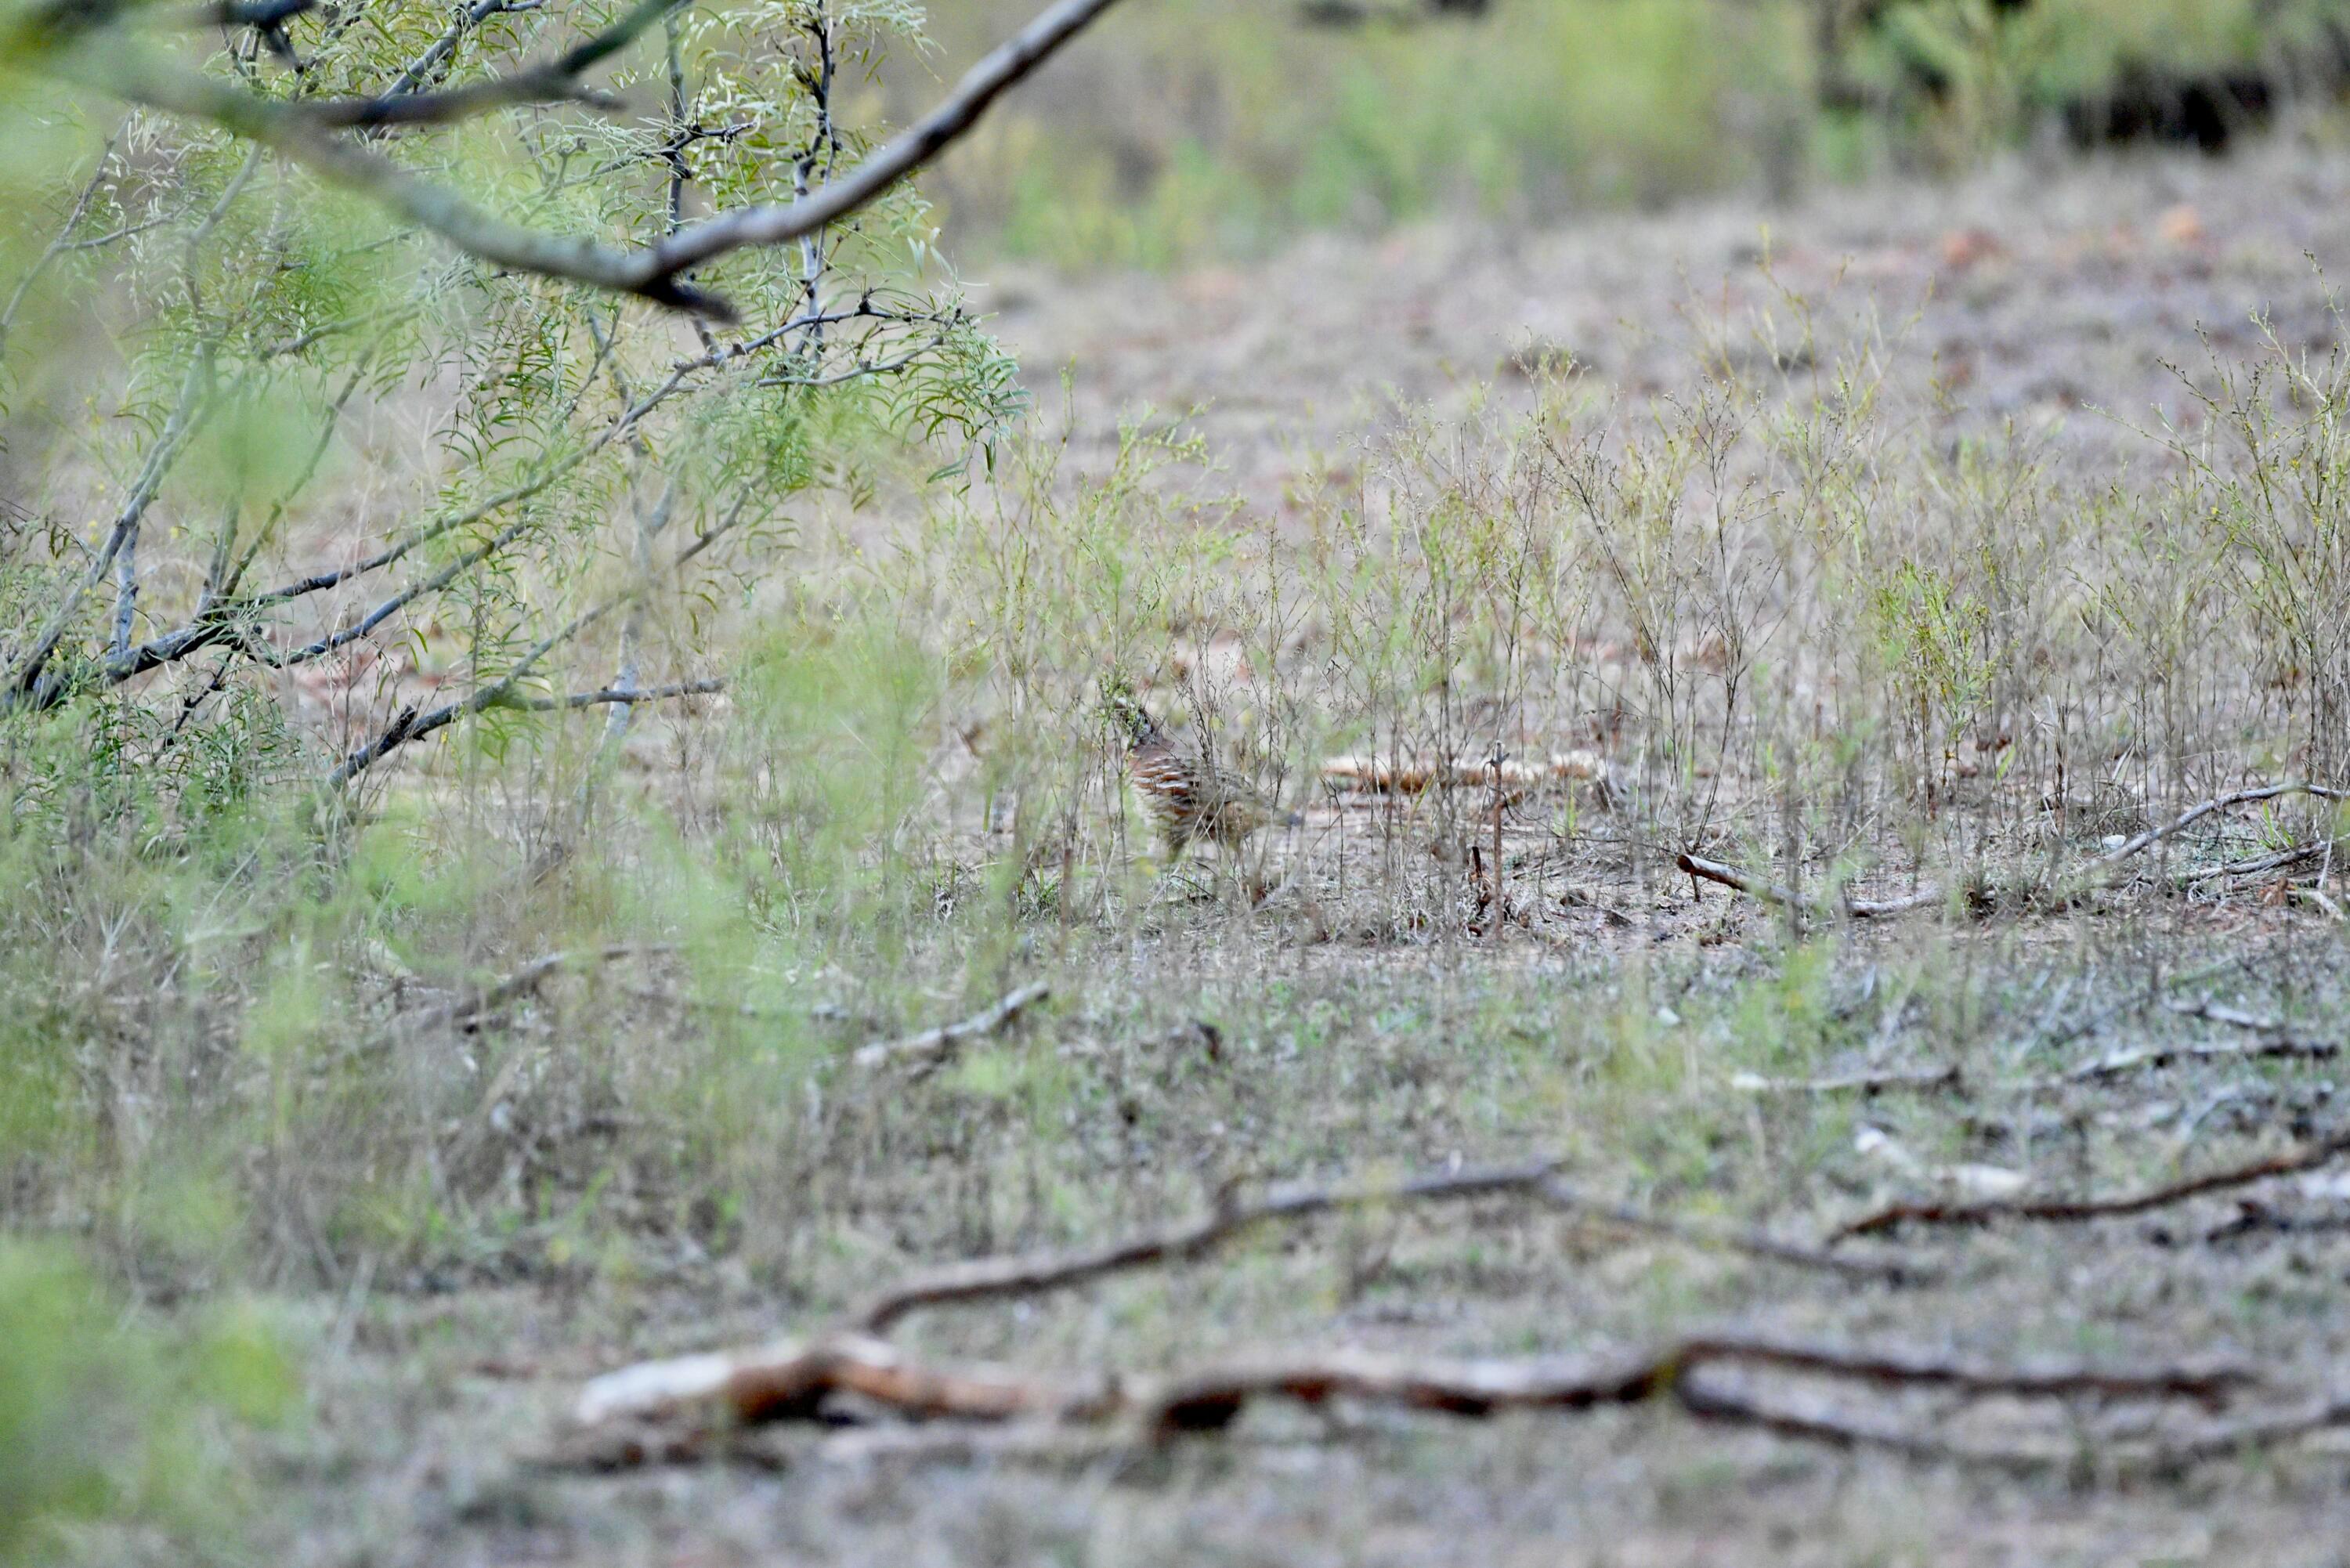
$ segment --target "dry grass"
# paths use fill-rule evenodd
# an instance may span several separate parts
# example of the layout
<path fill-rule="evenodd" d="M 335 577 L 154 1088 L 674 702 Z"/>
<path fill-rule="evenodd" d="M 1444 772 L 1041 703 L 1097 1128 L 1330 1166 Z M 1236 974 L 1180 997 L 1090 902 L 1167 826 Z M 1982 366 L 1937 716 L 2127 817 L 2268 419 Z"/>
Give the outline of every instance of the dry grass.
<path fill-rule="evenodd" d="M 2101 1482 L 2092 1409 L 2075 1491 L 1614 1412 L 1584 1423 L 1251 1417 L 1241 1442 L 1077 1468 L 832 1462 L 586 1479 L 531 1466 L 582 1377 L 638 1355 L 757 1339 L 825 1321 L 920 1262 L 1120 1235 L 1272 1179 L 1367 1176 L 1555 1153 L 1580 1189 L 1669 1219 L 1815 1240 L 1884 1202 L 1991 1190 L 2112 1195 L 2341 1133 L 2324 1054 L 2228 1053 L 2247 1033 L 2338 1043 L 2346 1015 L 2334 810 L 2303 798 L 2211 815 L 2084 889 L 2076 875 L 2125 836 L 2252 780 L 2350 783 L 2345 363 L 2298 295 L 2291 340 L 2146 345 L 2186 366 L 2190 419 L 2144 441 L 1960 421 L 1918 327 L 1748 265 L 1751 313 L 1690 314 L 1673 379 L 1645 385 L 1554 364 L 1326 449 L 1232 453 L 1138 412 L 1113 442 L 1081 383 L 1067 440 L 1028 444 L 964 497 L 913 491 L 806 528 L 790 581 L 752 586 L 674 633 L 734 680 L 726 698 L 639 723 L 619 785 L 583 818 L 592 739 L 556 717 L 492 757 L 465 728 L 402 759 L 354 820 L 318 824 L 306 797 L 213 817 L 105 813 L 72 788 L 20 795 L 0 978 L 7 1226 L 72 1238 L 148 1314 L 255 1292 L 311 1376 L 307 1420 L 233 1446 L 276 1502 L 233 1549 L 304 1562 L 1226 1561 L 1951 1562 L 2262 1559 L 2340 1535 L 2339 1459 L 2326 1441 L 2129 1490 Z M 1035 1368 L 1157 1368 L 1273 1344 L 1465 1356 L 1618 1349 L 1704 1324 L 1964 1352 L 2159 1360 L 2226 1348 L 2290 1384 L 2331 1382 L 2350 1241 L 2337 1172 L 2323 1171 L 2132 1219 L 1997 1224 L 1904 1237 L 1935 1278 L 1896 1289 L 1494 1198 L 1438 1218 L 1373 1210 L 1075 1293 L 919 1323 L 910 1344 Z M 1093 695 L 1105 670 L 1306 821 L 1160 877 Z M 1691 849 L 1821 897 L 1941 884 L 1961 895 L 1891 922 L 1791 931 L 1783 911 L 1680 875 Z M 1054 995 L 919 1076 L 857 1065 L 856 1048 L 962 1017 L 1035 981 Z M 1452 786 L 1361 790 L 1323 774 L 1333 756 L 1458 760 Z M 55 780 L 71 732 L 23 738 L 10 765 Z M 85 1558 L 177 1560 L 166 1537 L 106 1535 Z M 2014 1410 L 1950 1417 L 1960 1436 L 2001 1436 Z"/>

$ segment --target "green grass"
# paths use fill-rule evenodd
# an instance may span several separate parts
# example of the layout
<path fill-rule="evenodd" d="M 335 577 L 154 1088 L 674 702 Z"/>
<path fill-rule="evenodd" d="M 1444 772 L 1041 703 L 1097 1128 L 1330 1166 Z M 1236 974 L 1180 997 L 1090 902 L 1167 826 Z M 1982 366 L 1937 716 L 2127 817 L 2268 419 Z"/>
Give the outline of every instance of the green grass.
<path fill-rule="evenodd" d="M 2328 103 L 2332 90 L 2311 73 L 2332 47 L 2324 28 L 2344 19 L 2336 0 L 2261 6 L 2249 0 L 2044 0 L 2012 15 L 1977 0 L 1909 0 L 1824 53 L 1813 0 L 1504 0 L 1478 22 L 1330 30 L 1303 26 L 1289 7 L 1221 0 L 1160 0 L 1131 5 L 959 150 L 932 182 L 954 243 L 971 254 L 1003 253 L 1070 265 L 1164 265 L 1259 254 L 1304 229 L 1364 232 L 1429 217 L 1544 218 L 1760 186 L 1775 192 L 1922 169 L 1948 174 L 2049 135 L 2070 106 L 2095 106 L 2149 72 L 2187 79 L 2247 69 L 2303 81 L 2307 108 Z M 968 58 L 1027 16 L 1018 0 L 997 0 L 933 16 L 945 59 Z M 935 91 L 929 72 L 903 68 L 889 80 L 891 99 L 908 112 Z M 1850 83 L 1866 108 L 1821 108 L 1823 76 Z"/>

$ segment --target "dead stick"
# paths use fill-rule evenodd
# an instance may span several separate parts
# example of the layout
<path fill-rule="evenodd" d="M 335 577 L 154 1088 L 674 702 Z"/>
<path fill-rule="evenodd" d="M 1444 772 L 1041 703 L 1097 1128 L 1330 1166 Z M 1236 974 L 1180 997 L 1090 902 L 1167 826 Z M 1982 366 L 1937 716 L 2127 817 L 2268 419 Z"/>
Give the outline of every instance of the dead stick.
<path fill-rule="evenodd" d="M 2233 806 L 2295 795 L 2306 795 L 2331 801 L 2343 800 L 2348 793 L 2302 782 L 2278 782 L 2210 799 L 2190 807 L 2171 822 L 2147 830 L 2092 862 L 2092 869 L 2109 869 L 2181 831 L 2205 816 Z"/>
<path fill-rule="evenodd" d="M 2263 1413 L 2214 1425 L 2185 1439 L 2124 1459 L 2125 1468 L 2171 1476 L 2210 1460 L 2224 1459 L 2350 1424 L 2350 1394 L 2337 1389 L 2326 1393 L 2295 1409 Z"/>
<path fill-rule="evenodd" d="M 1684 852 L 1677 856 L 1677 864 L 1683 872 L 1815 919 L 1825 919 L 1837 913 L 1855 919 L 1886 918 L 1933 907 L 1944 901 L 1941 889 L 1932 886 L 1899 898 L 1882 900 L 1843 899 L 1832 907 L 1787 887 L 1749 874 L 1729 865 Z M 2169 822 L 2146 831 L 2089 863 L 2087 876 L 2073 878 L 2059 893 L 2060 901 L 2114 882 L 2114 873 L 2123 863 L 2214 813 L 2238 805 L 2298 794 L 2339 801 L 2350 793 L 2300 782 L 2281 782 L 2240 791 L 2197 804 Z"/>
<path fill-rule="evenodd" d="M 1758 1230 L 1694 1223 L 1655 1216 L 1628 1204 L 1595 1199 L 1552 1177 L 1541 1182 L 1537 1190 L 1552 1205 L 1631 1230 L 1664 1236 L 1691 1246 L 1727 1250 L 1794 1267 L 1895 1284 L 1918 1284 L 1932 1279 L 1935 1270 L 1904 1259 L 1852 1259 L 1805 1244 L 1784 1240 Z"/>
<path fill-rule="evenodd" d="M 2044 1093 L 2144 1070 L 2155 1070 L 2182 1063 L 2269 1060 L 2332 1060 L 2343 1054 L 2344 1046 L 2335 1042 L 2283 1036 L 2240 1044 L 2177 1044 L 2112 1053 L 2061 1073 L 2029 1078 L 2010 1085 L 2023 1093 Z M 1730 1086 L 1743 1093 L 1772 1096 L 1857 1095 L 1866 1096 L 1892 1091 L 1925 1092 L 1958 1088 L 1966 1081 L 1958 1064 L 1802 1080 L 1768 1078 L 1749 1075 L 1733 1075 Z M 2257 1021 L 2247 1027 L 2282 1027 Z"/>
<path fill-rule="evenodd" d="M 1482 1417 L 1512 1409 L 1581 1410 L 1675 1396 L 1696 1415 L 1733 1418 L 1728 1394 L 1690 1376 L 1701 1368 L 1732 1366 L 1892 1390 L 1931 1388 L 1970 1398 L 2191 1400 L 2211 1407 L 2259 1380 L 2247 1369 L 2217 1364 L 2108 1366 L 2077 1364 L 2001 1366 L 1894 1350 L 1870 1350 L 1741 1334 L 1704 1334 L 1676 1339 L 1639 1355 L 1470 1359 L 1419 1358 L 1345 1348 L 1260 1352 L 1125 1383 L 1107 1376 L 1063 1379 L 1006 1369 L 923 1364 L 871 1337 L 849 1335 L 733 1355 L 701 1355 L 639 1365 L 591 1381 L 574 1411 L 580 1436 L 650 1430 L 662 1436 L 636 1445 L 640 1454 L 694 1453 L 690 1433 L 717 1428 L 822 1419 L 832 1396 L 851 1394 L 906 1415 L 1045 1433 L 1122 1421 L 1145 1440 L 1227 1429 L 1250 1402 L 1276 1397 L 1316 1407 L 1338 1399 Z M 1796 1434 L 1850 1438 L 1862 1435 L 1842 1428 Z"/>
<path fill-rule="evenodd" d="M 2350 1150 L 2350 1137 L 2338 1137 L 2305 1149 L 2183 1179 L 2146 1192 L 2107 1199 L 2033 1200 L 1994 1199 L 1970 1203 L 1896 1203 L 1836 1228 L 1826 1239 L 1829 1246 L 1853 1237 L 1882 1233 L 1908 1223 L 1978 1226 L 2005 1220 L 2074 1222 L 2143 1213 L 2209 1194 L 2324 1167 Z"/>
<path fill-rule="evenodd" d="M 857 1050 L 851 1060 L 858 1068 L 870 1070 L 888 1065 L 935 1066 L 966 1043 L 999 1033 L 1027 1009 L 1050 996 L 1050 986 L 1038 981 L 1017 989 L 976 1015 L 898 1040 L 870 1044 Z"/>
<path fill-rule="evenodd" d="M 1093 1248 L 997 1256 L 946 1265 L 900 1282 L 870 1300 L 851 1315 L 849 1322 L 868 1333 L 881 1333 L 912 1310 L 1065 1289 L 1133 1268 L 1199 1258 L 1263 1224 L 1402 1201 L 1457 1199 L 1534 1188 L 1555 1169 L 1557 1161 L 1545 1158 L 1529 1165 L 1417 1177 L 1394 1183 L 1342 1188 L 1299 1187 L 1277 1190 L 1254 1204 L 1224 1206 L 1207 1217 Z"/>
<path fill-rule="evenodd" d="M 1804 1080 L 1778 1079 L 1742 1074 L 1732 1076 L 1731 1086 L 1741 1092 L 1766 1096 L 1858 1094 L 1866 1096 L 1895 1090 L 1928 1091 L 1958 1088 L 1964 1081 L 1960 1066 L 1952 1064 L 1935 1067 L 1889 1070 Z"/>
<path fill-rule="evenodd" d="M 1945 898 L 1939 887 L 1930 887 L 1898 898 L 1880 900 L 1845 898 L 1832 907 L 1782 885 L 1747 874 L 1731 866 L 1683 852 L 1677 857 L 1677 866 L 1688 875 L 1723 885 L 1764 901 L 1790 909 L 1814 919 L 1825 919 L 1838 913 L 1856 919 L 1885 918 L 1939 905 Z"/>
<path fill-rule="evenodd" d="M 2157 1069 L 2181 1062 L 2244 1061 L 2270 1059 L 2329 1060 L 2342 1054 L 2339 1043 L 2282 1036 L 2240 1044 L 2169 1045 L 2109 1054 L 2054 1077 L 2036 1080 L 2033 1087 L 2043 1088 L 2094 1082 L 2140 1069 Z"/>
<path fill-rule="evenodd" d="M 500 979 L 445 1004 L 430 1008 L 394 1023 L 390 1031 L 353 1050 L 361 1051 L 388 1044 L 392 1033 L 464 1025 L 489 1012 L 532 991 L 560 969 L 594 963 L 608 963 L 677 951 L 676 943 L 618 943 L 598 949 L 560 950 L 540 956 Z"/>
<path fill-rule="evenodd" d="M 584 1428 L 617 1422 L 717 1417 L 733 1426 L 814 1418 L 826 1397 L 843 1393 L 858 1395 L 907 1415 L 993 1422 L 1025 1416 L 1065 1417 L 1100 1410 L 1109 1395 L 1101 1381 L 1057 1385 L 1027 1374 L 991 1367 L 938 1368 L 916 1362 L 882 1340 L 844 1333 L 806 1344 L 785 1342 L 750 1352 L 706 1354 L 640 1363 L 590 1380 L 575 1407 L 575 1419 Z"/>

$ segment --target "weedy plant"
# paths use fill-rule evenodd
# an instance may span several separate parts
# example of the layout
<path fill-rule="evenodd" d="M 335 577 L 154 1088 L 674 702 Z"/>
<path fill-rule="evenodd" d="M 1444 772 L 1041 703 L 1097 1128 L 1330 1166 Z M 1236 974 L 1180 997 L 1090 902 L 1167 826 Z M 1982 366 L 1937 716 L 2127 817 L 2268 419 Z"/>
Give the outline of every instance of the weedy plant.
<path fill-rule="evenodd" d="M 243 723 L 242 756 L 266 766 L 250 693 L 328 711 L 336 760 L 311 767 L 346 790 L 392 752 L 457 725 L 463 743 L 493 753 L 582 706 L 605 710 L 617 745 L 635 703 L 706 691 L 683 647 L 645 641 L 666 610 L 755 582 L 790 535 L 785 509 L 814 490 L 862 493 L 880 444 L 920 441 L 958 470 L 994 440 L 1021 402 L 1009 362 L 975 327 L 929 247 L 924 206 L 905 188 L 790 247 L 734 253 L 699 268 L 695 288 L 750 324 L 723 339 L 676 313 L 461 258 L 408 221 L 315 184 L 234 136 L 149 110 L 85 128 L 83 100 L 29 75 L 7 108 L 11 132 L 47 154 L 17 169 L 11 256 L 22 275 L 0 369 L 7 388 L 7 721 L 16 744 L 60 707 L 105 730 L 127 773 L 203 766 L 206 729 Z M 651 241 L 785 184 L 803 202 L 825 192 L 870 145 L 836 101 L 891 42 L 919 43 L 909 7 L 799 0 L 735 8 L 637 6 L 589 42 L 608 53 L 650 31 L 610 87 L 645 113 L 584 119 L 487 114 L 380 138 L 388 169 L 532 213 L 546 225 Z M 217 64 L 289 115 L 320 96 L 400 124 L 398 104 L 448 104 L 437 87 L 539 50 L 601 13 L 565 20 L 494 5 L 449 26 L 413 11 L 390 28 L 323 21 L 287 69 L 244 31 Z M 175 691 L 98 721 L 131 683 Z M 80 543 L 83 516 L 109 517 L 96 558 Z"/>
<path fill-rule="evenodd" d="M 1922 921 L 2119 896 L 2074 875 L 2106 843 L 2254 777 L 2350 786 L 2341 358 L 2198 375 L 2199 421 L 2156 441 L 2168 465 L 2054 458 L 2012 430 L 1949 442 L 1886 400 L 1898 337 L 1716 345 L 1683 395 L 1612 398 L 1568 366 L 1450 422 L 1409 413 L 1353 452 L 1307 454 L 1278 505 L 1236 500 L 1181 425 L 1137 420 L 1089 469 L 1068 436 L 1018 429 L 1012 368 L 962 310 L 906 195 L 786 253 L 741 251 L 696 276 L 754 317 L 731 334 L 444 255 L 360 205 L 327 204 L 227 141 L 133 116 L 110 142 L 33 98 L 0 111 L 85 161 L 19 194 L 9 254 L 31 280 L 9 307 L 5 473 L 23 496 L 0 577 L 8 696 L 0 758 L 0 1222 L 74 1244 L 107 1285 L 0 1258 L 0 1310 L 39 1325 L 99 1288 L 175 1301 L 249 1284 L 418 1293 L 517 1279 L 607 1299 L 723 1261 L 779 1301 L 829 1307 L 895 1260 L 1085 1234 L 1246 1179 L 1456 1134 L 1591 1150 L 1671 1192 L 1711 1193 L 1726 1158 L 1793 1184 L 1853 1118 L 1826 1110 L 1777 1145 L 1699 1094 L 1717 1061 L 1786 1075 L 1861 1042 L 1861 1006 L 1837 995 L 1828 938 L 1739 989 L 1685 982 L 1646 956 L 1656 928 L 1772 942 L 1773 928 L 1686 899 L 1674 857 L 1702 853 L 1786 884 L 1789 926 L 1835 913 L 1814 890 L 1950 887 Z M 910 19 L 899 9 L 795 5 L 679 15 L 630 86 L 666 106 L 639 123 L 499 119 L 386 144 L 442 180 L 639 235 L 664 234 L 709 192 L 822 178 L 858 145 L 835 112 L 842 71 Z M 1185 742 L 1305 820 L 1170 877 L 1146 852 L 1098 695 L 1115 673 Z M 2188 890 L 2249 857 L 2322 907 L 2339 815 L 2280 796 L 2250 844 L 2216 816 L 2137 891 Z M 442 38 L 321 28 L 308 72 L 368 85 L 521 51 L 537 12 L 487 12 Z M 982 1041 L 900 1078 L 858 1055 L 1042 980 L 1076 991 L 1045 1047 Z M 1476 952 L 1557 961 L 1461 999 L 1409 985 Z M 1961 1041 L 1987 1033 L 1908 955 L 1886 968 Z M 245 48 L 213 66 L 292 102 L 306 88 Z M 1346 985 L 1294 987 L 1273 956 L 1327 952 Z M 44 1513 L 110 1507 L 77 1472 L 42 1488 Z M 798 69 L 747 72 L 754 46 Z"/>

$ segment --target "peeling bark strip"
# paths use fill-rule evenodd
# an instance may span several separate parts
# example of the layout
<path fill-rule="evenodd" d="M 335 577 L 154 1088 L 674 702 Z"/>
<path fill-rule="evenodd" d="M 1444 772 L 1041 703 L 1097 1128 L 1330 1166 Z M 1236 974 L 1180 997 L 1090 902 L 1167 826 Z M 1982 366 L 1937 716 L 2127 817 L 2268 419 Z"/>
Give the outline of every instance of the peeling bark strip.
<path fill-rule="evenodd" d="M 148 108 L 210 123 L 271 150 L 492 265 L 584 284 L 723 321 L 737 319 L 730 302 L 684 281 L 692 270 L 741 248 L 784 244 L 809 236 L 862 209 L 967 134 L 1002 94 L 1028 76 L 1117 0 L 1059 0 L 972 67 L 945 99 L 840 179 L 806 200 L 745 207 L 680 229 L 649 246 L 628 248 L 541 231 L 494 215 L 336 131 L 340 128 L 450 122 L 519 104 L 593 98 L 578 84 L 578 75 L 622 47 L 672 8 L 677 0 L 645 0 L 619 23 L 554 61 L 498 80 L 445 93 L 340 101 L 280 102 L 265 99 L 105 35 L 103 8 L 68 9 L 37 46 L 55 73 Z"/>

